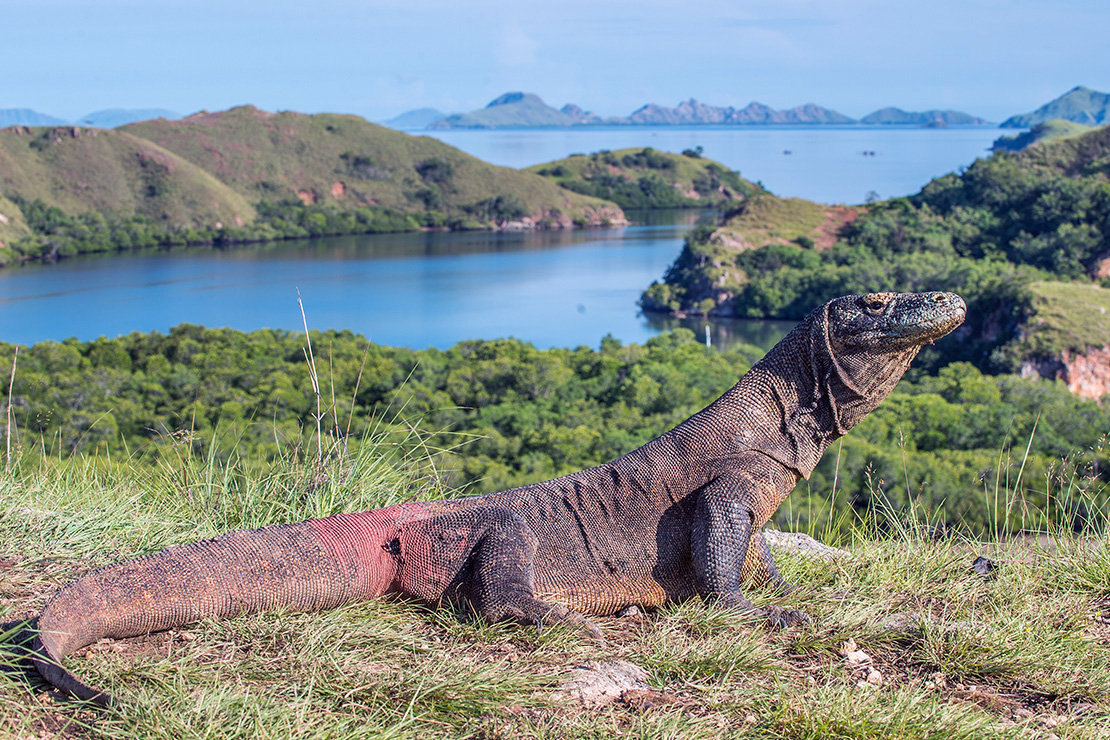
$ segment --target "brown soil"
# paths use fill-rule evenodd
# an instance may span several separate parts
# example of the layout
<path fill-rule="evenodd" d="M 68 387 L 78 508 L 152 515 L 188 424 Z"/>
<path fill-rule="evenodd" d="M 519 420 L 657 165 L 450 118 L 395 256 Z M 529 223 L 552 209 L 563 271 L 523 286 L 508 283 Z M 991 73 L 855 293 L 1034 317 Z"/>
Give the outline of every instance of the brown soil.
<path fill-rule="evenodd" d="M 841 230 L 866 211 L 862 207 L 834 206 L 825 211 L 823 223 L 816 229 L 818 235 L 815 239 L 815 249 L 827 249 L 832 247 L 839 237 Z"/>

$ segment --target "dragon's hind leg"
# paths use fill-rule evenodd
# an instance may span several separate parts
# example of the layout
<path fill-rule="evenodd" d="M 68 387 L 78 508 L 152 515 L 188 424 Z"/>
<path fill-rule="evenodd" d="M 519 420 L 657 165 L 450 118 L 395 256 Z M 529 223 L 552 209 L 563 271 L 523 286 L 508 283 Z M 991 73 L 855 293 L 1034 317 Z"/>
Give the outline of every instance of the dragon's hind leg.
<path fill-rule="evenodd" d="M 466 605 L 475 613 L 492 622 L 511 621 L 534 625 L 567 624 L 587 631 L 599 642 L 604 642 L 599 629 L 580 614 L 563 606 L 536 598 L 534 561 L 537 545 L 535 534 L 519 515 L 501 507 L 486 506 L 460 509 L 402 526 L 399 540 L 400 590 L 432 602 L 443 600 Z"/>
<path fill-rule="evenodd" d="M 756 587 L 769 585 L 777 592 L 784 595 L 789 594 L 797 588 L 785 580 L 779 572 L 774 562 L 762 530 L 753 532 L 749 541 L 747 555 L 741 568 L 741 577 L 747 583 Z"/>

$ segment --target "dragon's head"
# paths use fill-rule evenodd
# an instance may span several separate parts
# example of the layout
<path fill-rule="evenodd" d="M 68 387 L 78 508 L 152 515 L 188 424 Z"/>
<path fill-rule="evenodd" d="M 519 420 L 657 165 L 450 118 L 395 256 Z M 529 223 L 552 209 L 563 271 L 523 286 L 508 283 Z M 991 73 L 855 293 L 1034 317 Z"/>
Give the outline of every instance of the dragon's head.
<path fill-rule="evenodd" d="M 963 322 L 966 314 L 966 304 L 960 296 L 946 292 L 919 293 L 875 293 L 837 298 L 825 305 L 823 316 L 813 324 L 814 341 L 824 345 L 835 371 L 829 374 L 830 391 L 840 402 L 838 425 L 846 431 L 877 406 L 893 389 L 921 347 L 951 332 Z"/>

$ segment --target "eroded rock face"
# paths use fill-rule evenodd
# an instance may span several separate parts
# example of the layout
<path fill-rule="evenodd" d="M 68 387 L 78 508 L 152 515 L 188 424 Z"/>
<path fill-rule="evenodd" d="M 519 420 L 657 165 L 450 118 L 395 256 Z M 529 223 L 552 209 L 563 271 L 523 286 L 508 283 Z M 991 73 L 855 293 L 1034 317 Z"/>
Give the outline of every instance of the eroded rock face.
<path fill-rule="evenodd" d="M 1098 401 L 1110 393 L 1110 345 L 1101 348 L 1093 349 L 1081 354 L 1065 350 L 1059 358 L 1032 358 L 1024 361 L 1021 368 L 1022 377 L 1040 376 L 1045 378 L 1062 380 L 1070 391 L 1083 398 Z"/>

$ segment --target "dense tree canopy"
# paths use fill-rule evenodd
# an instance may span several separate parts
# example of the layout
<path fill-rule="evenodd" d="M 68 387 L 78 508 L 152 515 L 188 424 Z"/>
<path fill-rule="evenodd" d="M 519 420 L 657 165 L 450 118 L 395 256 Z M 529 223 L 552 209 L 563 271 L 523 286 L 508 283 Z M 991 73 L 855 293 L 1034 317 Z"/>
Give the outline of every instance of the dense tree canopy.
<path fill-rule="evenodd" d="M 182 325 L 168 333 L 133 334 L 113 340 L 46 342 L 20 351 L 12 396 L 13 438 L 24 456 L 129 455 L 152 464 L 170 464 L 182 455 L 200 455 L 219 465 L 257 466 L 296 450 L 314 450 L 317 414 L 329 446 L 355 447 L 372 427 L 412 425 L 424 431 L 420 439 L 450 483 L 472 492 L 490 491 L 560 475 L 610 460 L 651 439 L 707 405 L 744 373 L 760 354 L 754 347 L 721 352 L 702 346 L 687 329 L 661 335 L 638 347 L 605 338 L 599 348 L 538 350 L 517 340 L 467 341 L 443 351 L 380 347 L 348 332 L 312 333 L 321 398 L 313 394 L 303 335 L 270 330 L 247 333 Z M 1058 515 L 1068 521 L 1095 510 L 1077 494 L 1081 487 L 1101 487 L 1107 460 L 1100 444 L 1110 428 L 1110 412 L 1071 395 L 1061 384 L 983 375 L 969 364 L 954 364 L 915 383 L 906 383 L 842 443 L 831 448 L 809 482 L 804 482 L 778 516 L 804 525 L 828 521 L 833 497 L 837 511 L 867 511 L 881 505 L 902 506 L 912 499 L 945 520 L 982 528 L 998 521 L 1000 496 L 1012 527 L 1020 527 L 1021 506 L 1004 506 L 1016 492 L 1026 504 L 1040 506 L 1065 484 L 1073 499 Z M 0 363 L 10 368 L 14 347 L 0 344 Z"/>

